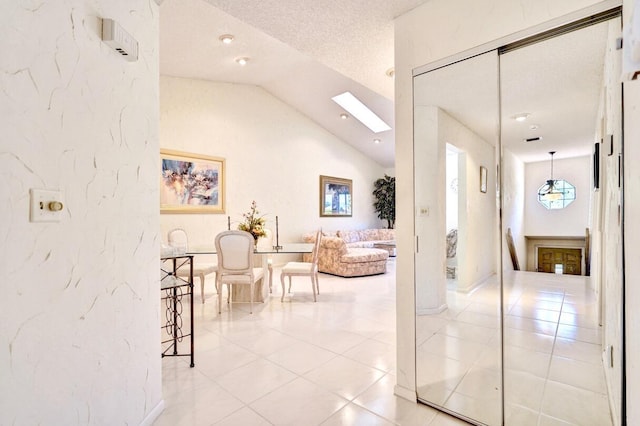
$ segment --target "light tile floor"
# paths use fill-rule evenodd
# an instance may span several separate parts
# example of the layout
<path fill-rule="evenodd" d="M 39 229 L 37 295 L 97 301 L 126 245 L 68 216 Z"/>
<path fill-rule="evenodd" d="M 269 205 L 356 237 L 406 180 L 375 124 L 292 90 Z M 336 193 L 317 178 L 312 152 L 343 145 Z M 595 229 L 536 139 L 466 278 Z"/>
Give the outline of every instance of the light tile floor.
<path fill-rule="evenodd" d="M 206 304 L 195 303 L 195 367 L 190 369 L 186 358 L 163 358 L 163 392 L 166 408 L 154 424 L 158 426 L 195 425 L 390 425 L 394 424 L 444 426 L 467 425 L 461 421 L 423 405 L 410 402 L 394 395 L 395 375 L 395 262 L 392 258 L 385 275 L 346 279 L 321 274 L 319 301 L 314 304 L 309 281 L 303 278 L 294 279 L 293 293 L 280 302 L 280 287 L 274 285 L 274 293 L 268 302 L 254 306 L 254 313 L 249 315 L 248 304 L 233 304 L 231 312 L 225 306 L 221 315 L 217 315 L 217 295 L 206 292 Z M 274 284 L 279 274 L 276 268 Z M 196 303 L 201 300 L 196 292 Z"/>
<path fill-rule="evenodd" d="M 611 426 L 607 393 L 601 356 L 600 331 L 597 320 L 596 296 L 589 288 L 589 278 L 527 272 L 518 272 L 504 276 L 504 352 L 505 424 L 521 426 L 554 425 L 580 425 Z M 456 287 L 450 283 L 447 297 L 448 309 L 440 314 L 418 316 L 417 321 L 417 354 L 418 392 L 421 398 L 492 425 L 500 424 L 500 394 L 501 382 L 500 369 L 499 304 L 500 296 L 498 283 L 494 278 L 467 295 L 451 290 Z"/>

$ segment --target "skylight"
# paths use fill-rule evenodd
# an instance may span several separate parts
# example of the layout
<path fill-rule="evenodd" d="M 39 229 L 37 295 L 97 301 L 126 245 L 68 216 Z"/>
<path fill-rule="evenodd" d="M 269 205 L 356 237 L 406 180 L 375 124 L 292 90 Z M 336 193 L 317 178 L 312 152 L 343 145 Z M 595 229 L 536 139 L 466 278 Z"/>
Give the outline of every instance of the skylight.
<path fill-rule="evenodd" d="M 344 109 L 375 133 L 391 130 L 391 127 L 386 123 L 359 100 L 355 96 L 349 92 L 345 92 L 333 97 L 332 100 L 338 104 Z"/>

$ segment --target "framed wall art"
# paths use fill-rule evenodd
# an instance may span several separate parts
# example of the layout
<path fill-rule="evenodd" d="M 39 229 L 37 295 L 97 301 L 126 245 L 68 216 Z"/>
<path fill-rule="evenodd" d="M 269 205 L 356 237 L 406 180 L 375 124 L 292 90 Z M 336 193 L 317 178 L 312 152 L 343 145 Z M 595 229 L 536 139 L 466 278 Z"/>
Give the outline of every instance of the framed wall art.
<path fill-rule="evenodd" d="M 320 217 L 348 217 L 352 216 L 352 180 L 320 175 Z"/>
<path fill-rule="evenodd" d="M 161 161 L 160 170 L 160 213 L 225 213 L 225 160 L 222 158 L 163 149 L 160 152 Z"/>

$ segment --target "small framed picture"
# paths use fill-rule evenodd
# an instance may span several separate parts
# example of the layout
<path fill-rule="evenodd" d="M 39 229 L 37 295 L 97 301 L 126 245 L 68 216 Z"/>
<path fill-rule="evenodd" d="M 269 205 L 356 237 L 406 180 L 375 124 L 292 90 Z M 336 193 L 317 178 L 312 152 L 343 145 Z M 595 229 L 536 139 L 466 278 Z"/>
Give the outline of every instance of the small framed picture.
<path fill-rule="evenodd" d="M 348 179 L 325 176 L 320 176 L 320 217 L 348 217 L 352 216 L 352 181 Z"/>
<path fill-rule="evenodd" d="M 485 193 L 487 192 L 487 168 L 483 166 L 480 166 L 480 192 Z"/>

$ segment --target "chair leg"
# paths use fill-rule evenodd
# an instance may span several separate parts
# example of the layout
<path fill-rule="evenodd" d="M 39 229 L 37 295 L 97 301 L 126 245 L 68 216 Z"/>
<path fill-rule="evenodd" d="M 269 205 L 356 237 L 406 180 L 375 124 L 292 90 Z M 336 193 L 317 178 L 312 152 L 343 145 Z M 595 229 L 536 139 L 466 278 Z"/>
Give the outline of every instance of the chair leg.
<path fill-rule="evenodd" d="M 205 286 L 205 277 L 204 273 L 203 273 L 199 275 L 201 287 L 201 294 L 202 304 L 206 303 L 205 302 L 204 288 Z"/>
<path fill-rule="evenodd" d="M 217 278 L 219 277 L 216 277 L 216 287 L 218 295 L 218 302 L 219 312 L 217 313 L 221 314 L 222 300 L 222 281 Z"/>
<path fill-rule="evenodd" d="M 314 273 L 313 275 L 315 278 L 316 293 L 319 295 L 319 278 L 317 273 Z"/>
<path fill-rule="evenodd" d="M 254 313 L 253 312 L 253 299 L 255 284 L 253 283 L 251 283 L 250 288 L 250 314 Z"/>
<path fill-rule="evenodd" d="M 289 277 L 289 284 L 288 293 L 291 293 L 292 280 L 292 276 L 290 274 Z"/>
<path fill-rule="evenodd" d="M 273 272 L 273 270 L 272 265 L 269 261 L 268 265 L 269 281 L 269 292 L 272 293 Z"/>
<path fill-rule="evenodd" d="M 284 282 L 285 274 L 283 273 L 282 272 L 280 277 L 282 289 L 281 302 L 283 302 L 285 293 L 285 280 Z"/>
<path fill-rule="evenodd" d="M 314 300 L 314 302 L 317 302 L 316 293 L 316 284 L 314 275 L 311 275 L 310 277 L 311 279 L 312 289 Z"/>

